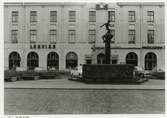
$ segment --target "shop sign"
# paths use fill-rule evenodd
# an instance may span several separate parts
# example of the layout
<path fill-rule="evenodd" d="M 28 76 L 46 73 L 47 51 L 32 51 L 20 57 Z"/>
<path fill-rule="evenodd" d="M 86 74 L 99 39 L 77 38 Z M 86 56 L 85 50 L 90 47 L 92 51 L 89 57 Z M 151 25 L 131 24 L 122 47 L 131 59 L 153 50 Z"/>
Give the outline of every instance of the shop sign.
<path fill-rule="evenodd" d="M 41 44 L 43 45 L 39 44 L 31 44 L 30 47 L 30 49 L 56 49 L 56 45 L 52 44 Z"/>

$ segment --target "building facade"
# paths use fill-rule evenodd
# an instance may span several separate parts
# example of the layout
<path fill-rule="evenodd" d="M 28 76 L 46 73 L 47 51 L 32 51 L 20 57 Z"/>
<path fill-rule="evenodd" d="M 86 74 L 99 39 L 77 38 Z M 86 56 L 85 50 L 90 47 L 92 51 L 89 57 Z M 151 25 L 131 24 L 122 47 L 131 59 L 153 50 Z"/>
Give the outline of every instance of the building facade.
<path fill-rule="evenodd" d="M 38 67 L 48 69 L 53 67 L 57 69 L 62 70 L 75 67 L 81 64 L 101 64 L 105 63 L 104 52 L 104 45 L 102 37 L 106 32 L 105 27 L 101 28 L 100 26 L 109 20 L 111 25 L 115 25 L 111 28 L 111 32 L 114 36 L 111 42 L 111 64 L 119 64 L 123 63 L 132 64 L 136 66 L 140 66 L 147 70 L 151 70 L 155 68 L 164 70 L 165 66 L 165 48 L 164 3 L 128 3 L 124 2 L 114 3 L 66 3 L 31 3 L 26 2 L 22 3 L 4 3 L 4 61 L 5 69 L 10 69 L 16 66 L 28 69 L 34 69 L 34 67 Z"/>

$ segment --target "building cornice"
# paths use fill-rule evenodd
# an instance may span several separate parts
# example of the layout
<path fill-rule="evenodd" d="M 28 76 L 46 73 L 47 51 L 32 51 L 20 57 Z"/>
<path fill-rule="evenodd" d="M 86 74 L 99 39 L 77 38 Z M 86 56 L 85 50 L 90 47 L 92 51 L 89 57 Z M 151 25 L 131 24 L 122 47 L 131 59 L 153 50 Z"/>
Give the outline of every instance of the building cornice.
<path fill-rule="evenodd" d="M 49 6 L 79 6 L 86 5 L 86 3 L 84 2 L 5 2 L 4 5 L 7 6 L 44 6 L 42 5 Z"/>
<path fill-rule="evenodd" d="M 145 46 L 141 47 L 111 47 L 111 49 L 165 49 L 165 47 L 161 46 Z M 94 49 L 104 49 L 104 47 L 94 47 Z M 92 49 L 93 49 L 93 48 L 92 47 Z"/>
<path fill-rule="evenodd" d="M 4 5 L 7 6 L 23 6 L 21 5 L 26 6 L 39 6 L 43 5 L 48 6 L 80 6 L 88 4 L 89 3 L 83 2 L 4 2 Z M 119 6 L 165 6 L 165 3 L 163 2 L 117 2 L 116 4 Z M 99 4 L 98 2 L 96 3 L 92 3 L 95 4 Z M 105 3 L 108 4 L 113 4 L 111 3 Z"/>
<path fill-rule="evenodd" d="M 163 2 L 118 2 L 117 5 L 120 6 L 163 6 L 166 4 Z"/>

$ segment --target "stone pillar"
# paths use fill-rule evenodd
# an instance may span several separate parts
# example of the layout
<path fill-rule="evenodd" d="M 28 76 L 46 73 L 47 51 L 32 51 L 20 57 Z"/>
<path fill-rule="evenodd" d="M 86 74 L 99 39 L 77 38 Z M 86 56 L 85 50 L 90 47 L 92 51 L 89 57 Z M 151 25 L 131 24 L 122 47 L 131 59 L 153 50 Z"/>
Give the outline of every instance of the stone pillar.
<path fill-rule="evenodd" d="M 110 41 L 107 41 L 105 44 L 105 58 L 106 64 L 110 64 L 110 53 L 111 55 L 110 46 Z"/>
<path fill-rule="evenodd" d="M 105 58 L 106 64 L 110 64 L 111 60 L 110 59 L 111 51 L 111 47 L 110 46 L 111 40 L 113 37 L 114 36 L 109 33 L 106 33 L 104 36 L 105 50 Z"/>

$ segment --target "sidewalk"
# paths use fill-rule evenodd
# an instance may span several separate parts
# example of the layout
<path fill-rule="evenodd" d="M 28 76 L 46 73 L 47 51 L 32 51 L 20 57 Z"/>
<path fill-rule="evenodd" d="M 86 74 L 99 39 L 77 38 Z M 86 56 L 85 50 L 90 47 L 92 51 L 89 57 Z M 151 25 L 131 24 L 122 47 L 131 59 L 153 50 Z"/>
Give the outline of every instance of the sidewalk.
<path fill-rule="evenodd" d="M 5 89 L 22 89 L 20 88 L 28 89 L 32 89 L 30 88 L 37 89 L 47 88 L 49 89 L 53 88 L 58 89 L 133 89 L 131 90 L 139 89 L 158 90 L 165 90 L 165 80 L 159 80 L 151 79 L 146 82 L 139 84 L 88 84 L 81 82 L 75 81 L 71 81 L 67 79 L 67 77 L 62 78 L 64 79 L 50 79 L 32 80 L 27 80 L 12 82 L 6 82 L 4 83 Z"/>

